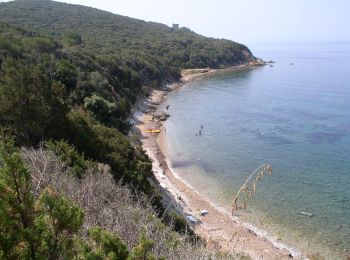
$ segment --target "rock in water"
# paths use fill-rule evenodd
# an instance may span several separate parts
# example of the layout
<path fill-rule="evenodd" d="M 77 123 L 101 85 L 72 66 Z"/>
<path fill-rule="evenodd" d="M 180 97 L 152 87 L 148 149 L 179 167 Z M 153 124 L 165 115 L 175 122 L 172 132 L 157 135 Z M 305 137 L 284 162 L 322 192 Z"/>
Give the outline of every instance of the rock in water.
<path fill-rule="evenodd" d="M 169 116 L 170 118 L 170 115 L 164 112 L 161 112 L 161 113 L 154 115 L 153 118 L 154 118 L 158 121 L 166 121 Z"/>
<path fill-rule="evenodd" d="M 312 213 L 301 211 L 303 212 L 298 213 L 304 216 L 312 217 L 314 215 Z"/>

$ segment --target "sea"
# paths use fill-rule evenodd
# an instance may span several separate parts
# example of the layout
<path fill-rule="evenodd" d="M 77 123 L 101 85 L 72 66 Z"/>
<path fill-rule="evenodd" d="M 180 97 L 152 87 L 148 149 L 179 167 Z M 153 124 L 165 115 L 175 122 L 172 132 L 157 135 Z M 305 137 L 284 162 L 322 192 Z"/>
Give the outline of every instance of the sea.
<path fill-rule="evenodd" d="M 251 224 L 275 240 L 298 249 L 309 257 L 332 259 L 346 259 L 350 254 L 350 43 L 316 43 L 312 44 L 271 44 L 249 45 L 254 55 L 266 61 L 274 62 L 262 67 L 229 72 L 223 72 L 194 81 L 168 94 L 166 101 L 158 109 L 169 113 L 171 117 L 165 122 L 167 141 L 167 154 L 172 169 L 184 180 L 217 206 L 230 210 L 231 201 L 249 174 L 262 164 L 269 163 L 273 169 L 273 175 L 267 175 L 257 184 L 255 193 L 246 203 L 246 210 L 239 210 L 236 215 L 241 221 Z"/>

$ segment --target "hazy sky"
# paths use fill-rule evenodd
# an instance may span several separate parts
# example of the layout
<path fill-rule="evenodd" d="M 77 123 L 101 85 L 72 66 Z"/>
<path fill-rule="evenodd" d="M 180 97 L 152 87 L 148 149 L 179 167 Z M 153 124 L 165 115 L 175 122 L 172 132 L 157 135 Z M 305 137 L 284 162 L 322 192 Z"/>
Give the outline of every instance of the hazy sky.
<path fill-rule="evenodd" d="M 149 21 L 154 21 L 167 24 L 178 23 L 206 36 L 231 39 L 247 44 L 260 43 L 286 43 L 350 41 L 350 0 L 215 0 L 99 0 L 65 0 L 64 2 L 86 5 L 124 15 Z"/>

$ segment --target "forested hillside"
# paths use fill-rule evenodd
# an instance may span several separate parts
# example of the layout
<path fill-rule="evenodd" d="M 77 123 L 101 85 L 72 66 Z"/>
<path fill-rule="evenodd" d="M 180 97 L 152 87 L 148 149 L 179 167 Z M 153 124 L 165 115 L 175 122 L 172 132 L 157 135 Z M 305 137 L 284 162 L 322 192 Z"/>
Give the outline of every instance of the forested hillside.
<path fill-rule="evenodd" d="M 215 68 L 233 65 L 246 62 L 252 58 L 251 52 L 245 46 L 231 41 L 214 39 L 201 36 L 185 28 L 175 30 L 163 24 L 142 21 L 83 6 L 65 4 L 44 0 L 26 0 L 0 4 L 0 19 L 11 24 L 61 37 L 67 41 L 72 41 L 79 44 L 83 48 L 104 59 L 126 64 L 136 71 L 140 71 L 140 76 L 155 78 L 161 78 L 170 75 L 177 76 L 180 68 L 193 68 L 210 67 Z"/>
<path fill-rule="evenodd" d="M 102 257 L 116 252 L 125 259 L 130 255 L 143 255 L 145 259 L 155 259 L 145 257 L 152 249 L 174 242 L 190 250 L 196 250 L 170 235 L 161 244 L 148 241 L 147 237 L 156 237 L 151 230 L 141 231 L 140 226 L 129 228 L 135 234 L 130 241 L 120 242 L 120 230 L 114 227 L 106 227 L 104 221 L 117 221 L 113 219 L 98 220 L 86 226 L 83 218 L 90 220 L 94 216 L 83 202 L 85 191 L 72 193 L 74 189 L 81 189 L 82 182 L 90 178 L 113 178 L 100 175 L 103 167 L 110 167 L 108 173 L 119 183 L 116 189 L 122 189 L 120 185 L 131 185 L 133 192 L 152 196 L 153 211 L 149 211 L 148 217 L 152 218 L 159 212 L 169 222 L 172 218 L 162 214 L 159 198 L 150 182 L 152 177 L 151 163 L 140 147 L 132 146 L 125 135 L 130 127 L 127 119 L 131 108 L 137 97 L 145 95 L 147 88 L 157 88 L 163 83 L 179 79 L 181 68 L 207 67 L 220 68 L 248 62 L 255 59 L 245 46 L 231 41 L 211 39 L 196 34 L 187 29 L 174 30 L 162 24 L 150 23 L 86 7 L 43 0 L 23 0 L 0 4 L 0 132 L 2 141 L 0 147 L 0 258 L 14 259 L 20 257 L 31 258 L 52 256 L 51 260 L 74 255 L 84 259 L 85 254 Z M 60 169 L 47 168 L 38 176 L 38 169 L 33 162 L 37 159 L 46 165 L 59 161 Z M 108 203 L 104 210 L 113 207 L 111 197 L 101 189 L 101 203 Z M 158 256 L 168 256 L 164 248 L 152 252 Z M 73 241 L 78 241 L 79 246 L 63 249 Z M 130 201 L 139 202 L 128 196 L 126 208 L 133 207 Z M 128 218 L 135 219 L 140 212 L 130 212 Z M 185 225 L 179 220 L 175 226 L 181 230 Z M 45 175 L 50 181 L 43 186 L 42 179 Z M 60 185 L 70 183 L 70 191 Z M 27 154 L 33 153 L 39 149 L 34 159 Z M 161 225 L 158 218 L 151 225 Z M 51 173 L 61 177 L 54 179 L 50 178 Z M 28 152 L 20 152 L 18 146 Z M 75 239 L 84 236 L 84 241 Z M 176 249 L 171 253 L 178 254 Z M 128 239 L 125 234 L 121 238 Z"/>

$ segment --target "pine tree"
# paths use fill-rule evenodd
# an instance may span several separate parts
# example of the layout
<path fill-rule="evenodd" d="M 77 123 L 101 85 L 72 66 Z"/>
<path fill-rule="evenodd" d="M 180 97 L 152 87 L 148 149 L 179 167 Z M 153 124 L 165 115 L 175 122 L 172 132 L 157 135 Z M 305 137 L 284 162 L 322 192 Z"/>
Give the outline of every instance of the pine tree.
<path fill-rule="evenodd" d="M 31 193 L 31 180 L 30 173 L 23 164 L 20 155 L 19 150 L 14 147 L 13 141 L 2 142 L 0 149 L 1 162 L 0 177 L 0 253 L 4 258 L 11 259 L 22 257 L 26 257 L 35 258 L 36 254 L 35 240 L 37 240 L 35 232 L 33 229 L 34 225 L 34 199 Z"/>
<path fill-rule="evenodd" d="M 124 243 L 118 236 L 109 232 L 105 231 L 98 227 L 94 227 L 89 229 L 89 243 L 82 243 L 82 249 L 78 259 L 88 259 L 101 260 L 105 259 L 110 260 L 128 260 L 129 252 L 126 245 Z"/>
<path fill-rule="evenodd" d="M 50 187 L 46 188 L 36 200 L 32 194 L 31 174 L 22 161 L 19 149 L 14 146 L 13 140 L 5 142 L 1 140 L 0 149 L 0 160 L 1 164 L 0 173 L 0 258 L 9 259 L 52 259 L 63 258 L 73 256 L 74 250 L 74 242 L 78 231 L 81 227 L 83 222 L 83 211 L 76 205 Z"/>
<path fill-rule="evenodd" d="M 154 241 L 151 240 L 147 238 L 146 231 L 144 228 L 141 232 L 139 240 L 139 243 L 133 248 L 131 258 L 133 260 L 155 260 L 156 258 L 152 253 L 151 255 L 151 251 L 154 246 Z"/>

